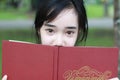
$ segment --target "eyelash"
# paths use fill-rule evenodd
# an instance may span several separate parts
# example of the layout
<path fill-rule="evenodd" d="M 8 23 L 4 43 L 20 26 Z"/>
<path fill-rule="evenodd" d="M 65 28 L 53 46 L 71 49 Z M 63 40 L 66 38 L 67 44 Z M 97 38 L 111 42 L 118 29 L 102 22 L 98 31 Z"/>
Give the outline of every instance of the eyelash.
<path fill-rule="evenodd" d="M 51 29 L 46 29 L 46 31 L 47 31 L 51 32 L 55 30 Z"/>
<path fill-rule="evenodd" d="M 72 37 L 75 32 L 73 31 L 65 31 L 65 35 L 68 37 Z M 46 34 L 52 35 L 56 32 L 55 31 L 54 29 L 46 29 L 44 30 L 48 33 Z"/>
<path fill-rule="evenodd" d="M 68 37 L 72 37 L 75 32 L 73 31 L 67 31 L 65 32 Z"/>
<path fill-rule="evenodd" d="M 54 29 L 45 29 L 45 30 L 49 35 L 53 35 L 55 33 Z"/>

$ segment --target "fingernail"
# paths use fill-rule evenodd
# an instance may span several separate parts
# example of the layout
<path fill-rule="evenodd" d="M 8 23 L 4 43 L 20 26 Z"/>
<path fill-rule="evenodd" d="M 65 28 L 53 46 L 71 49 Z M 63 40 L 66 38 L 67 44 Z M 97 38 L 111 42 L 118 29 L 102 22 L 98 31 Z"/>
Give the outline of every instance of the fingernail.
<path fill-rule="evenodd" d="M 7 75 L 3 76 L 6 78 L 7 78 Z"/>

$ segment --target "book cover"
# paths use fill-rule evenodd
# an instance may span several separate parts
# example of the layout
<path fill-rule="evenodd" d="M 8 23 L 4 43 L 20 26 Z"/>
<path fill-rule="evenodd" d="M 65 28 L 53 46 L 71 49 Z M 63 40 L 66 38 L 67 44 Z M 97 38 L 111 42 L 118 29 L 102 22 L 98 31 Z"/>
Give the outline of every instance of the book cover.
<path fill-rule="evenodd" d="M 54 53 L 54 48 L 46 46 L 39 46 L 36 44 L 30 44 L 15 42 L 3 41 L 2 56 L 2 73 L 3 75 L 7 74 L 8 76 L 8 80 L 42 80 L 40 79 L 45 80 L 53 80 L 53 72 L 54 64 L 53 65 L 54 58 L 53 60 L 54 55 L 55 51 Z"/>
<path fill-rule="evenodd" d="M 61 47 L 59 51 L 59 65 L 58 69 L 59 67 L 58 76 L 59 74 L 58 79 L 61 80 L 107 80 L 111 78 L 119 76 L 118 75 L 118 49 L 116 48 L 111 48 L 89 47 L 73 47 L 72 49 L 68 47 L 69 48 L 65 47 Z"/>
<path fill-rule="evenodd" d="M 8 74 L 8 80 L 106 80 L 115 77 L 117 77 L 118 73 L 118 48 L 114 48 L 94 47 L 66 47 L 48 46 L 44 45 L 27 43 L 15 42 L 7 41 L 3 41 L 2 52 L 2 75 Z"/>

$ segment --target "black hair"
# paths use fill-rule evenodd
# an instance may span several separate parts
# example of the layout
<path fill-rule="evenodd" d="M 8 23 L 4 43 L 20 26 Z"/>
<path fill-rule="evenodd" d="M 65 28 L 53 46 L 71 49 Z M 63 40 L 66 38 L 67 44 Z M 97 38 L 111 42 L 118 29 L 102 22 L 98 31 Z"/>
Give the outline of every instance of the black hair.
<path fill-rule="evenodd" d="M 50 0 L 46 1 L 45 3 L 45 1 L 40 5 L 39 6 L 39 7 L 36 13 L 35 22 L 34 21 L 36 33 L 38 43 L 40 43 L 40 36 L 38 32 L 42 26 L 45 21 L 48 21 L 49 22 L 55 19 L 59 14 L 62 10 L 69 8 L 71 8 L 71 7 L 75 9 L 78 16 L 79 33 L 78 38 L 76 42 L 79 42 L 86 41 L 88 32 L 88 24 L 86 12 L 84 5 L 84 4 L 83 0 Z"/>

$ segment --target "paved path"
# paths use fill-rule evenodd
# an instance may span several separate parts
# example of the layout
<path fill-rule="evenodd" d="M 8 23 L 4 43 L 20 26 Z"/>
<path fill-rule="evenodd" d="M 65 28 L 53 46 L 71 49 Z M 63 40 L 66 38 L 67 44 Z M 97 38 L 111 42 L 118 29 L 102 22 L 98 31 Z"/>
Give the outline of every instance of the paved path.
<path fill-rule="evenodd" d="M 109 28 L 113 28 L 113 25 L 114 23 L 112 18 L 104 18 L 100 19 L 88 19 L 88 23 L 90 27 L 102 27 Z"/>
<path fill-rule="evenodd" d="M 33 20 L 4 20 L 0 21 L 0 28 L 4 29 L 3 28 L 5 29 L 14 28 L 28 28 L 32 26 L 33 26 Z"/>
<path fill-rule="evenodd" d="M 7 29 L 12 28 L 29 28 L 33 26 L 34 24 L 34 20 L 3 20 L 1 21 L 0 19 L 0 30 L 2 28 L 6 29 L 9 28 Z M 113 19 L 111 18 L 103 18 L 101 19 L 88 19 L 88 23 L 90 27 L 99 27 L 112 28 L 113 26 Z"/>

